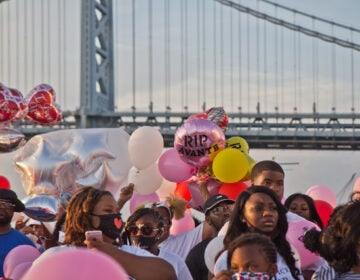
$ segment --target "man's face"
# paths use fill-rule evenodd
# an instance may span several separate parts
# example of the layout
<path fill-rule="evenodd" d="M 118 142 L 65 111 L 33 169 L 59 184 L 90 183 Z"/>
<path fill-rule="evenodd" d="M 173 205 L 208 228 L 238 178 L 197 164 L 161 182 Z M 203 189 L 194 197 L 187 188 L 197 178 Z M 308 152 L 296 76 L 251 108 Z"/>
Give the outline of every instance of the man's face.
<path fill-rule="evenodd" d="M 10 201 L 2 199 L 0 199 L 0 226 L 5 226 L 10 224 L 13 216 L 14 212 L 15 205 Z"/>
<path fill-rule="evenodd" d="M 276 171 L 264 170 L 255 178 L 253 180 L 252 184 L 255 185 L 259 185 L 266 186 L 273 190 L 278 196 L 280 200 L 283 198 L 284 192 L 284 175 L 280 172 Z"/>
<path fill-rule="evenodd" d="M 220 203 L 215 207 L 209 211 L 208 220 L 213 227 L 218 231 L 222 228 L 224 224 L 228 221 L 232 212 L 234 203 L 230 204 L 227 202 L 224 202 Z"/>

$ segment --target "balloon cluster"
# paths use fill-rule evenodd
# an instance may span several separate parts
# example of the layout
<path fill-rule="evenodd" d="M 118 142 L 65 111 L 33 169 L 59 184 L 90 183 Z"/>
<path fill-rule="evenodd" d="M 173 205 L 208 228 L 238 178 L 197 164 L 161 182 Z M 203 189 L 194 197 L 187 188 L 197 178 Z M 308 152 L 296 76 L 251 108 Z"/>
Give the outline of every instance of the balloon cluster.
<path fill-rule="evenodd" d="M 195 180 L 187 182 L 192 198 L 192 207 L 197 208 L 202 203 L 197 184 L 202 183 L 206 183 L 210 194 L 222 193 L 234 198 L 243 190 L 248 186 L 243 182 L 249 179 L 252 167 L 256 163 L 249 154 L 249 146 L 244 138 L 236 136 L 226 140 L 225 135 L 228 123 L 228 117 L 222 107 L 213 107 L 205 112 L 197 115 L 193 115 L 188 118 L 182 126 L 177 129 L 174 139 L 174 147 L 163 153 L 159 160 L 159 168 L 160 172 L 165 179 L 174 182 L 181 182 L 189 180 L 193 175 Z"/>
<path fill-rule="evenodd" d="M 44 84 L 38 85 L 32 89 L 28 95 L 24 98 L 20 91 L 16 89 L 7 87 L 0 83 L 0 124 L 7 126 L 23 119 L 32 123 L 40 125 L 54 125 L 60 123 L 62 116 L 62 112 L 58 104 L 55 103 L 55 94 L 54 90 L 50 85 Z"/>

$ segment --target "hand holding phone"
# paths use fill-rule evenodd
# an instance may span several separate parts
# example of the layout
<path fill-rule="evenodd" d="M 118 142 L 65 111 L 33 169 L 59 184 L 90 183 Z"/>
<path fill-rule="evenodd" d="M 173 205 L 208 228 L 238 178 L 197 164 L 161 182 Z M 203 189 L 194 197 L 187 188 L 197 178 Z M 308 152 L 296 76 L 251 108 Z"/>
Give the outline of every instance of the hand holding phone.
<path fill-rule="evenodd" d="M 86 231 L 85 233 L 85 237 L 87 241 L 88 240 L 91 241 L 89 240 L 103 241 L 102 231 L 98 230 L 94 230 L 90 231 Z"/>

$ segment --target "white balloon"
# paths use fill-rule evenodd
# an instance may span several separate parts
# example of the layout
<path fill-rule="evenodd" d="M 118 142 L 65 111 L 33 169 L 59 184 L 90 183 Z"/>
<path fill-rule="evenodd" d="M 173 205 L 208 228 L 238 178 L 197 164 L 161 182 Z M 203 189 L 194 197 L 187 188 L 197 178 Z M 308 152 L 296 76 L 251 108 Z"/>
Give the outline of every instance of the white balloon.
<path fill-rule="evenodd" d="M 129 179 L 129 183 L 133 183 L 134 184 L 134 188 L 137 193 L 144 195 L 150 194 L 154 192 L 159 188 L 162 183 L 163 179 L 158 169 L 156 162 L 145 169 L 141 170 L 139 170 L 135 167 L 134 166 L 130 169 L 128 177 Z"/>
<path fill-rule="evenodd" d="M 171 182 L 165 179 L 163 179 L 161 186 L 157 189 L 156 193 L 158 194 L 160 201 L 165 201 L 167 197 L 174 193 L 176 187 L 176 183 L 175 182 Z"/>
<path fill-rule="evenodd" d="M 224 236 L 220 236 L 213 238 L 206 247 L 204 255 L 205 263 L 209 271 L 212 272 L 214 271 L 215 259 L 215 258 L 222 249 L 223 251 L 224 246 L 223 242 L 224 238 Z"/>
<path fill-rule="evenodd" d="M 144 169 L 148 167 L 156 161 L 160 156 L 163 150 L 164 146 L 164 141 L 162 136 L 158 129 L 153 127 L 145 126 L 137 129 L 133 132 L 129 139 L 128 145 L 128 149 L 131 161 L 134 166 L 140 170 Z"/>

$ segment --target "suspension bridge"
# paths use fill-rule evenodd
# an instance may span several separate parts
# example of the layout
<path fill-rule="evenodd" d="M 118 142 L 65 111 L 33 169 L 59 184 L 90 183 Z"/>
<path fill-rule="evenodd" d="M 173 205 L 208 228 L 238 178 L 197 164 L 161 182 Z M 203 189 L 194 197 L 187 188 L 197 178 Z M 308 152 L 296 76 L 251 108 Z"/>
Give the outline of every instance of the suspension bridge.
<path fill-rule="evenodd" d="M 29 136 L 59 129 L 97 127 L 122 127 L 130 133 L 140 126 L 149 125 L 158 127 L 164 137 L 166 146 L 172 146 L 175 132 L 188 116 L 200 113 L 212 107 L 224 107 L 230 119 L 226 136 L 240 135 L 246 139 L 252 148 L 301 149 L 332 149 L 355 150 L 360 149 L 360 115 L 358 111 L 360 104 L 360 85 L 357 78 L 360 72 L 360 29 L 349 26 L 268 0 L 176 0 L 172 1 L 116 0 L 65 0 L 61 1 L 37 0 L 0 0 L 0 30 L 4 44 L 0 45 L 0 82 L 26 93 L 36 84 L 45 83 L 51 84 L 57 92 L 57 100 L 63 111 L 63 122 L 53 127 L 35 126 L 25 122 L 17 122 L 14 127 Z"/>

